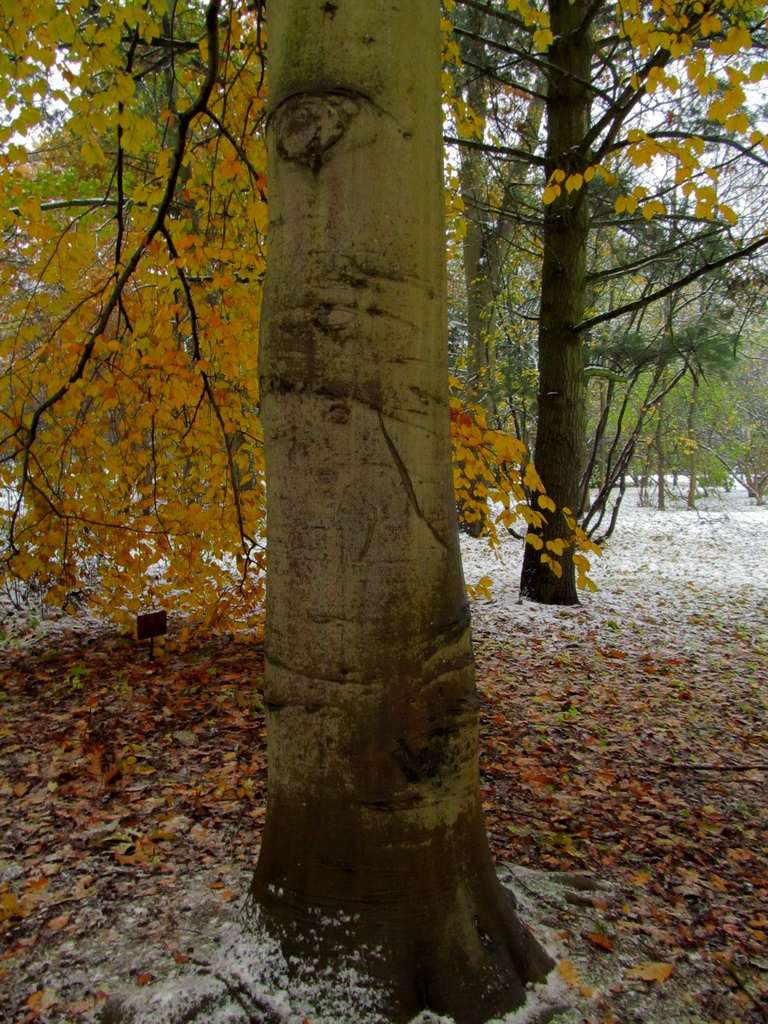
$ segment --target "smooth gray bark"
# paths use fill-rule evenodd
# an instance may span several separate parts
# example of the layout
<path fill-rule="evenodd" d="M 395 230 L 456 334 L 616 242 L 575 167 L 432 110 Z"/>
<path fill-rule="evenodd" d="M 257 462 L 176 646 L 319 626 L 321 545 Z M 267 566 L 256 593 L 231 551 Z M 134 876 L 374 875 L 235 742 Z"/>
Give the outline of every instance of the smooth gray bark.
<path fill-rule="evenodd" d="M 542 980 L 552 962 L 519 922 L 496 878 L 485 838 L 479 793 L 477 710 L 468 611 L 458 547 L 448 431 L 439 25 L 437 0 L 338 0 L 334 3 L 270 0 L 270 94 L 268 132 L 270 212 L 268 269 L 262 320 L 260 379 L 267 476 L 268 564 L 265 701 L 268 713 L 269 786 L 266 827 L 251 893 L 260 919 L 297 963 L 334 964 L 362 949 L 387 1020 L 407 1020 L 424 1006 L 474 1024 L 524 1003 L 526 982 Z"/>

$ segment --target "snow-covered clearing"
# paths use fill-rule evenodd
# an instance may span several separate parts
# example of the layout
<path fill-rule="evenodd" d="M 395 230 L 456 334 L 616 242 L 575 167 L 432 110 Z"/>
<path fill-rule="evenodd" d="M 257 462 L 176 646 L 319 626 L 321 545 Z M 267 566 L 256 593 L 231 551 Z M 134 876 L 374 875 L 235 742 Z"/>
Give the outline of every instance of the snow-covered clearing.
<path fill-rule="evenodd" d="M 768 1010 L 768 810 L 768 509 L 753 507 L 742 492 L 717 492 L 696 511 L 640 509 L 629 493 L 616 532 L 592 574 L 601 589 L 576 608 L 545 608 L 517 602 L 520 543 L 505 539 L 500 562 L 480 540 L 462 539 L 467 582 L 491 575 L 494 601 L 473 607 L 483 723 L 482 770 L 491 841 L 504 879 L 517 895 L 523 917 L 561 961 L 553 982 L 515 1022 L 543 1012 L 552 1000 L 569 1002 L 561 1024 L 759 1024 Z M 146 653 L 95 622 L 52 618 L 28 625 L 6 619 L 0 659 L 0 918 L 0 1020 L 65 1024 L 96 1019 L 106 996 L 133 982 L 141 994 L 144 1024 L 168 1024 L 186 1019 L 174 991 L 206 993 L 210 1003 L 197 1023 L 333 1024 L 370 1021 L 356 993 L 364 962 L 346 975 L 347 1012 L 339 990 L 289 983 L 275 951 L 256 946 L 237 926 L 263 818 L 264 756 L 258 685 L 260 653 L 223 640 L 147 663 Z"/>

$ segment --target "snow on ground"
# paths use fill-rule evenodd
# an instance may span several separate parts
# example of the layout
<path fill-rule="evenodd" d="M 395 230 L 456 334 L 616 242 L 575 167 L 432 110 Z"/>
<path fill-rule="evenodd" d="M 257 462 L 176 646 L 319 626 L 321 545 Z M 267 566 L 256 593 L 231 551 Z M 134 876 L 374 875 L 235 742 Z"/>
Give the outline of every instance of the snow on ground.
<path fill-rule="evenodd" d="M 594 593 L 583 591 L 579 608 L 546 607 L 519 601 L 518 590 L 522 543 L 508 534 L 503 537 L 500 552 L 495 555 L 484 541 L 462 536 L 462 552 L 466 582 L 471 585 L 486 575 L 493 579 L 492 602 L 478 601 L 473 608 L 473 622 L 488 628 L 521 624 L 553 625 L 571 618 L 598 624 L 607 621 L 637 622 L 638 628 L 651 610 L 655 621 L 665 618 L 659 609 L 670 606 L 669 641 L 673 649 L 680 641 L 680 614 L 732 614 L 743 620 L 744 628 L 763 634 L 768 626 L 768 506 L 757 507 L 741 487 L 728 492 L 718 489 L 700 499 L 698 509 L 688 510 L 681 501 L 662 511 L 639 504 L 637 492 L 629 488 L 623 501 L 614 535 L 604 544 L 602 558 L 592 557 L 591 577 L 600 588 Z"/>

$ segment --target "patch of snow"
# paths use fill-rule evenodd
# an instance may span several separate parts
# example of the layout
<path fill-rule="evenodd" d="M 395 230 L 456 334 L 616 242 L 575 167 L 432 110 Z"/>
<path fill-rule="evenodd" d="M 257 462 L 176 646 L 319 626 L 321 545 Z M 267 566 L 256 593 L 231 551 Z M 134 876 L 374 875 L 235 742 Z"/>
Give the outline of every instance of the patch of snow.
<path fill-rule="evenodd" d="M 201 1024 L 239 1024 L 258 1020 L 266 1024 L 300 1024 L 310 1018 L 313 1024 L 378 1024 L 382 1021 L 381 1002 L 376 986 L 366 972 L 366 963 L 376 956 L 376 950 L 358 948 L 346 961 L 331 968 L 309 962 L 287 961 L 276 940 L 267 933 L 257 911 L 250 911 L 231 924 L 219 948 L 212 948 L 210 961 L 195 960 L 196 974 L 186 966 L 162 984 L 134 992 L 119 998 L 107 1009 L 106 1019 L 141 1024 L 178 1024 L 194 1022 Z"/>
<path fill-rule="evenodd" d="M 765 609 L 768 604 L 768 506 L 756 506 L 742 487 L 730 491 L 714 490 L 693 510 L 672 507 L 665 512 L 639 504 L 637 491 L 629 487 L 622 505 L 614 535 L 604 544 L 602 558 L 590 556 L 592 567 L 590 575 L 599 588 L 595 593 L 585 591 L 580 594 L 580 606 L 568 608 L 520 602 L 518 589 L 523 543 L 509 534 L 501 536 L 501 549 L 493 553 L 485 540 L 461 536 L 465 580 L 470 586 L 486 575 L 492 579 L 492 602 L 476 601 L 472 610 L 475 623 L 490 626 L 501 616 L 508 622 L 543 625 L 547 622 L 565 618 L 630 618 L 644 607 L 663 605 L 671 587 L 688 595 L 688 605 L 699 601 L 705 591 L 707 602 L 735 602 Z"/>
<path fill-rule="evenodd" d="M 257 912 L 250 912 L 231 924 L 218 949 L 212 948 L 210 961 L 195 960 L 196 974 L 186 965 L 163 983 L 120 996 L 108 1005 L 104 1024 L 230 1024 L 303 1024 L 308 1020 L 313 1024 L 385 1024 L 381 1000 L 376 984 L 365 968 L 378 951 L 360 947 L 345 962 L 331 966 L 286 960 L 277 942 L 261 926 Z M 571 1023 L 559 1015 L 569 1003 L 567 987 L 555 968 L 544 985 L 529 985 L 526 1005 L 487 1024 L 534 1024 L 551 1019 L 556 1012 L 562 1024 Z M 411 1024 L 453 1024 L 453 1020 L 425 1010 L 412 1019 Z M 553 945 L 552 954 L 560 955 Z"/>

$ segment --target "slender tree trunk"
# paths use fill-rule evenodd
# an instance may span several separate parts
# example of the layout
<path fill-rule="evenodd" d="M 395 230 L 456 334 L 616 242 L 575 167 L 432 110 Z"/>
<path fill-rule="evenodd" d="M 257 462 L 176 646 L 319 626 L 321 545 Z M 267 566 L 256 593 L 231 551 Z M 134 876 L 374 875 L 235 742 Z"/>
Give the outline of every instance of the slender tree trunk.
<path fill-rule="evenodd" d="M 493 387 L 495 316 L 495 300 L 491 271 L 491 254 L 489 248 L 490 227 L 485 223 L 483 188 L 482 161 L 477 151 L 469 149 L 461 153 L 461 193 L 466 209 L 466 234 L 462 244 L 467 302 L 467 364 L 465 393 L 468 401 L 482 404 L 490 415 L 494 412 Z"/>
<path fill-rule="evenodd" d="M 557 506 L 540 532 L 543 543 L 572 535 L 561 510 L 565 507 L 576 513 L 580 502 L 580 484 L 586 444 L 586 403 L 582 337 L 571 328 L 583 319 L 587 298 L 586 267 L 587 244 L 590 222 L 586 186 L 569 194 L 564 188 L 559 198 L 545 208 L 539 337 L 539 390 L 537 435 L 534 462 L 549 496 Z M 586 0 L 550 0 L 550 18 L 555 40 L 549 52 L 550 78 L 547 99 L 548 146 L 547 151 L 547 176 L 560 167 L 568 174 L 584 171 L 583 158 L 577 152 L 590 123 L 591 93 L 584 83 L 590 80 L 591 51 L 590 33 L 583 28 L 590 7 Z M 557 577 L 532 546 L 526 545 L 521 576 L 521 596 L 545 604 L 578 604 L 575 571 L 569 550 L 561 556 L 562 575 Z"/>
<path fill-rule="evenodd" d="M 657 474 L 657 504 L 658 510 L 662 511 L 666 510 L 666 496 L 665 463 L 663 448 L 663 432 L 664 404 L 663 400 L 658 403 L 656 412 L 657 416 L 655 435 L 656 470 Z"/>
<path fill-rule="evenodd" d="M 495 307 L 491 260 L 491 228 L 485 185 L 484 161 L 481 152 L 466 146 L 460 153 L 460 191 L 465 204 L 466 233 L 462 243 L 462 251 L 467 302 L 467 360 L 465 394 L 468 401 L 483 404 L 489 415 L 493 413 L 493 346 L 495 330 Z M 482 80 L 474 73 L 468 83 L 466 96 L 468 104 L 477 115 L 484 116 L 486 106 Z M 479 44 L 472 42 L 472 52 L 477 61 L 482 49 Z M 473 12 L 478 20 L 482 22 L 477 13 Z"/>
<path fill-rule="evenodd" d="M 439 29 L 437 0 L 306 3 L 301 0 L 270 0 L 270 96 L 268 128 L 270 207 L 269 259 L 262 320 L 260 381 L 268 486 L 268 586 L 265 699 L 268 717 L 269 782 L 266 826 L 251 893 L 261 919 L 297 964 L 340 969 L 360 952 L 382 999 L 382 1019 L 404 1021 L 424 1007 L 475 1024 L 524 1003 L 526 982 L 542 979 L 552 963 L 519 922 L 495 875 L 485 836 L 479 794 L 477 711 L 468 614 L 458 548 L 448 434 Z"/>
<path fill-rule="evenodd" d="M 596 457 L 596 461 L 598 472 L 598 489 L 602 489 L 607 479 L 607 447 L 604 429 L 597 440 L 598 450 Z M 599 386 L 599 421 L 601 425 L 607 414 L 610 396 L 611 386 L 608 382 L 601 382 Z M 589 507 L 588 491 L 584 511 L 585 514 Z"/>
<path fill-rule="evenodd" d="M 518 227 L 514 214 L 520 182 L 528 176 L 530 165 L 524 158 L 505 162 L 503 174 L 503 198 L 500 203 L 500 211 L 490 213 L 487 176 L 487 158 L 474 147 L 461 147 L 460 189 L 466 212 L 466 233 L 461 247 L 467 300 L 467 364 L 465 394 L 468 401 L 482 404 L 491 418 L 497 413 L 496 388 L 497 303 L 503 267 L 513 231 Z M 486 44 L 476 39 L 462 38 L 463 56 L 470 68 L 466 90 L 467 103 L 476 114 L 486 116 L 488 80 L 476 70 L 490 61 Z M 529 102 L 521 138 L 521 148 L 532 152 L 538 141 L 544 106 L 541 100 L 532 97 Z M 468 27 L 482 36 L 486 31 L 486 16 L 477 9 L 466 9 Z M 536 82 L 536 92 L 546 91 L 546 78 L 541 74 Z"/>
<path fill-rule="evenodd" d="M 696 436 L 696 415 L 698 407 L 698 397 L 699 387 L 698 378 L 693 378 L 692 391 L 688 413 L 687 431 L 689 440 L 689 482 L 687 500 L 687 507 L 695 510 L 696 502 L 698 467 L 698 446 Z"/>

